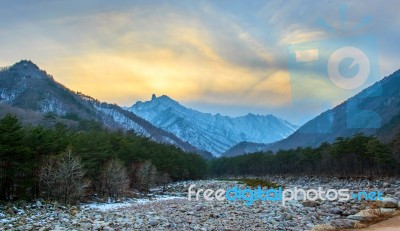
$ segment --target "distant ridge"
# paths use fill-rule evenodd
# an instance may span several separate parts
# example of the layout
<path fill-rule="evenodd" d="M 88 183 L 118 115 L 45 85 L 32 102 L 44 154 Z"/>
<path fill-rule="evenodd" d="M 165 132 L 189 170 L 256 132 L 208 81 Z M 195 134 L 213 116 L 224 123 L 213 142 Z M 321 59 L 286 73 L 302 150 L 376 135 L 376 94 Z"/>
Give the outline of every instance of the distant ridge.
<path fill-rule="evenodd" d="M 202 150 L 208 151 L 216 156 L 220 155 L 234 145 L 241 142 L 245 141 L 263 143 L 278 141 L 291 134 L 299 127 L 272 115 L 257 115 L 249 113 L 246 116 L 234 117 L 223 116 L 219 114 L 213 115 L 207 113 L 203 113 L 183 106 L 176 101 L 165 95 L 157 97 L 153 94 L 150 101 L 143 102 L 139 101 L 132 106 L 126 109 L 149 121 L 155 126 L 172 133 L 181 139 L 189 142 L 196 147 Z"/>
<path fill-rule="evenodd" d="M 280 149 L 290 149 L 298 147 L 305 147 L 307 146 L 316 147 L 325 142 L 332 142 L 338 137 L 348 137 L 358 133 L 363 133 L 366 135 L 374 135 L 384 142 L 391 140 L 396 133 L 398 133 L 400 126 L 400 70 L 399 70 L 388 76 L 337 106 L 332 109 L 325 111 L 302 126 L 298 130 L 288 137 L 280 141 L 268 144 L 262 150 L 269 150 L 276 151 Z M 246 153 L 260 151 L 260 144 L 242 144 L 233 147 L 223 155 L 228 156 L 238 155 Z M 373 116 L 363 115 L 363 110 L 369 110 L 379 116 L 378 119 Z M 348 105 L 357 105 L 358 110 L 354 110 L 350 113 L 347 113 Z M 332 132 L 324 132 L 331 123 Z M 373 126 L 380 121 L 380 126 L 377 128 L 368 128 Z M 352 121 L 352 128 L 349 128 L 348 121 Z M 320 133 L 316 132 L 312 133 L 309 131 L 318 131 L 318 129 L 322 129 Z"/>

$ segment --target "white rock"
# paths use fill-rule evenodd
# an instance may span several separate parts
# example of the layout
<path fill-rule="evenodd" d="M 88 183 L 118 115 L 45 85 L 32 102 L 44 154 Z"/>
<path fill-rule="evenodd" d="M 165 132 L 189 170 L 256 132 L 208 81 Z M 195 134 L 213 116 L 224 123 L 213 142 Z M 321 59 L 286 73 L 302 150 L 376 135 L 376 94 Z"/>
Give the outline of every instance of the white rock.
<path fill-rule="evenodd" d="M 36 204 L 37 207 L 42 207 L 42 203 L 39 201 L 37 201 Z"/>

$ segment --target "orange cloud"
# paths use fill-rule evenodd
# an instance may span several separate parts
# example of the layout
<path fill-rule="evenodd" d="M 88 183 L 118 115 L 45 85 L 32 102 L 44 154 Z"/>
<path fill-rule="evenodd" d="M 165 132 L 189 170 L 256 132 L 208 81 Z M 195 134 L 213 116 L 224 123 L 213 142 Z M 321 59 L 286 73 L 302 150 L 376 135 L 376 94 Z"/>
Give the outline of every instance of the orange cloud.
<path fill-rule="evenodd" d="M 196 22 L 183 23 L 179 20 L 170 22 L 157 33 L 153 30 L 145 32 L 140 26 L 142 22 L 129 14 L 119 15 L 109 14 L 110 22 L 116 22 L 116 26 L 110 28 L 101 13 L 93 17 L 96 22 L 89 19 L 88 23 L 92 26 L 99 22 L 99 26 L 94 28 L 95 34 L 106 34 L 112 38 L 112 47 L 102 48 L 102 42 L 93 43 L 89 40 L 89 45 L 78 55 L 72 55 L 49 61 L 48 66 L 52 73 L 57 73 L 55 77 L 72 89 L 81 91 L 101 100 L 128 105 L 137 100 L 147 99 L 151 93 L 165 94 L 182 101 L 198 100 L 200 98 L 218 103 L 239 103 L 244 104 L 257 102 L 255 98 L 262 95 L 270 98 L 261 103 L 267 105 L 276 105 L 287 99 L 290 90 L 287 79 L 287 73 L 280 71 L 261 82 L 265 77 L 266 70 L 256 70 L 244 65 L 236 65 L 229 62 L 216 51 L 209 31 Z M 253 51 L 255 55 L 262 56 L 266 61 L 271 61 L 272 57 L 260 43 L 242 31 L 240 35 L 234 34 Z M 127 22 L 131 22 L 124 32 L 118 30 Z M 257 86 L 251 93 L 243 91 L 253 86 L 257 82 Z M 240 30 L 236 27 L 236 33 Z M 56 65 L 62 63 L 68 65 Z"/>

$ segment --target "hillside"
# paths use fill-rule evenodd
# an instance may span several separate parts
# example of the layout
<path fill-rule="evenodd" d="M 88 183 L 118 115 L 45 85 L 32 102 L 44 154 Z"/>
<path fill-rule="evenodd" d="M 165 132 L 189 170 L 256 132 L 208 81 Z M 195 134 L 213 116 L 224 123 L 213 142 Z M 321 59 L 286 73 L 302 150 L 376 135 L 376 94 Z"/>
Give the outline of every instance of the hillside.
<path fill-rule="evenodd" d="M 140 135 L 151 138 L 153 140 L 160 143 L 172 144 L 188 152 L 196 152 L 207 158 L 211 158 L 210 154 L 199 150 L 188 143 L 181 140 L 172 134 L 156 127 L 146 121 L 114 104 L 103 103 L 81 93 L 72 91 L 55 81 L 53 77 L 42 70 L 36 65 L 30 61 L 23 60 L 11 66 L 0 69 L 0 102 L 11 107 L 1 107 L 6 111 L 26 110 L 25 112 L 31 111 L 36 113 L 37 118 L 50 116 L 76 123 L 83 120 L 100 122 L 106 127 L 113 129 L 131 130 Z M 36 119 L 35 123 L 41 123 L 40 119 Z M 21 116 L 26 113 L 20 113 Z"/>
<path fill-rule="evenodd" d="M 316 147 L 325 142 L 331 143 L 338 137 L 349 137 L 358 133 L 363 133 L 366 135 L 375 135 L 380 139 L 384 141 L 390 141 L 399 130 L 400 122 L 400 70 L 399 70 L 390 75 L 337 106 L 329 110 L 322 113 L 302 126 L 295 132 L 287 138 L 280 141 L 268 144 L 263 150 L 269 150 L 276 151 L 280 149 L 285 150 L 300 147 L 308 147 L 306 146 Z M 231 148 L 236 152 L 228 151 L 223 156 L 230 156 L 259 151 L 259 144 L 255 145 L 249 144 L 245 145 L 241 144 L 242 147 L 246 146 L 246 150 L 238 146 Z"/>

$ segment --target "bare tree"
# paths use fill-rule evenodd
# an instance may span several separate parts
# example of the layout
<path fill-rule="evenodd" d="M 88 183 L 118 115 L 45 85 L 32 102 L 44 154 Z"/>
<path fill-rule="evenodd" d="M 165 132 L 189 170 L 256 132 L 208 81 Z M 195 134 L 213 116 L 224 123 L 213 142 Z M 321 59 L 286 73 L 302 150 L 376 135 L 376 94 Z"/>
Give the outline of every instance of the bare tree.
<path fill-rule="evenodd" d="M 56 188 L 56 181 L 55 176 L 56 162 L 53 157 L 45 160 L 39 170 L 39 179 L 41 184 L 43 188 L 46 193 L 47 199 L 48 199 L 53 196 L 54 196 L 54 192 Z"/>
<path fill-rule="evenodd" d="M 83 166 L 80 159 L 73 154 L 70 148 L 60 155 L 53 161 L 49 160 L 44 163 L 40 170 L 40 180 L 42 184 L 46 186 L 48 191 L 47 193 L 54 196 L 57 199 L 62 200 L 63 203 L 67 204 L 80 197 L 83 193 L 88 184 L 83 178 L 85 173 Z"/>
<path fill-rule="evenodd" d="M 163 191 L 165 191 L 165 187 L 168 183 L 172 182 L 172 181 L 168 173 L 164 173 L 159 175 L 157 181 L 157 185 L 163 186 L 162 187 Z"/>
<path fill-rule="evenodd" d="M 119 197 L 118 196 L 124 195 L 127 191 L 129 187 L 130 180 L 127 173 L 126 169 L 120 160 L 110 160 L 112 161 L 108 162 L 102 174 L 102 191 L 115 200 Z"/>
<path fill-rule="evenodd" d="M 157 184 L 157 180 L 158 174 L 156 167 L 150 162 L 152 161 L 146 161 L 140 165 L 136 173 L 136 177 L 139 189 L 142 191 L 147 191 L 152 187 L 153 187 Z"/>

